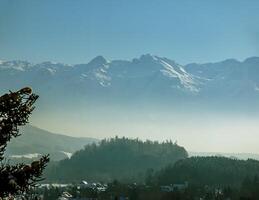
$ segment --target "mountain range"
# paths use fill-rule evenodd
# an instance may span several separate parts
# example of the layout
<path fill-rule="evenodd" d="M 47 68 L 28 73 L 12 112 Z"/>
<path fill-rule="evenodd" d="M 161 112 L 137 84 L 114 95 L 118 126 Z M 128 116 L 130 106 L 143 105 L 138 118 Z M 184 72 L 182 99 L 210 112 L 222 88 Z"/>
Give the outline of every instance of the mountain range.
<path fill-rule="evenodd" d="M 35 90 L 41 94 L 55 94 L 55 100 L 59 100 L 58 95 L 63 98 L 65 93 L 67 99 L 72 96 L 80 97 L 85 96 L 90 100 L 97 101 L 104 96 L 109 100 L 120 99 L 127 99 L 131 97 L 139 96 L 140 99 L 152 96 L 154 100 L 164 95 L 170 99 L 177 99 L 188 96 L 194 100 L 205 98 L 215 99 L 213 98 L 234 100 L 237 96 L 240 100 L 255 98 L 259 97 L 259 78 L 257 75 L 259 71 L 259 57 L 251 57 L 241 62 L 234 59 L 229 59 L 221 62 L 200 64 L 195 63 L 184 65 L 179 64 L 174 61 L 167 58 L 155 56 L 148 54 L 130 61 L 126 60 L 117 60 L 109 61 L 102 56 L 98 56 L 86 64 L 81 64 L 69 65 L 60 63 L 46 62 L 35 64 L 25 61 L 0 61 L 0 72 L 1 92 L 5 92 L 9 89 L 16 89 L 25 85 L 31 85 Z"/>

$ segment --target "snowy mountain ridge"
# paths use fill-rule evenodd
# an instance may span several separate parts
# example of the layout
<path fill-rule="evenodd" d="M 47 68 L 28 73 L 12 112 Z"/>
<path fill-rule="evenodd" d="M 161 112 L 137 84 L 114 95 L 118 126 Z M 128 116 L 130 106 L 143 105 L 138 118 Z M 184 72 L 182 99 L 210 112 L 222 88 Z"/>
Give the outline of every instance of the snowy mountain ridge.
<path fill-rule="evenodd" d="M 248 58 L 242 62 L 233 59 L 229 59 L 221 62 L 213 63 L 180 65 L 174 61 L 167 58 L 146 54 L 132 60 L 117 60 L 107 61 L 103 56 L 98 56 L 86 64 L 67 65 L 62 63 L 46 62 L 35 64 L 25 61 L 0 61 L 0 82 L 2 86 L 1 90 L 8 88 L 16 88 L 22 85 L 30 85 L 40 91 L 49 92 L 43 90 L 51 90 L 56 92 L 62 88 L 68 88 L 75 92 L 79 91 L 88 95 L 98 94 L 121 95 L 131 96 L 137 94 L 144 93 L 150 96 L 165 94 L 174 98 L 183 95 L 197 96 L 198 95 L 208 97 L 212 96 L 223 97 L 232 97 L 241 95 L 249 97 L 253 96 L 253 98 L 258 95 L 259 87 L 259 57 L 254 57 Z"/>

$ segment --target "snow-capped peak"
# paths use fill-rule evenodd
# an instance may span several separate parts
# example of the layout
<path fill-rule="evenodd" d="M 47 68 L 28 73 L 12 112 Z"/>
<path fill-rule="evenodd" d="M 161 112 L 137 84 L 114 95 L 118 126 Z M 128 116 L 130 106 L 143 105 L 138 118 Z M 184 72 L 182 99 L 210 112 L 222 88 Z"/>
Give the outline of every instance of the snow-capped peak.
<path fill-rule="evenodd" d="M 106 87 L 110 85 L 111 83 L 111 78 L 108 74 L 107 72 L 108 72 L 110 62 L 107 60 L 102 56 L 98 56 L 93 59 L 87 64 L 85 64 L 77 65 L 78 72 L 80 73 L 80 80 L 83 81 L 91 79 L 89 80 L 97 81 L 98 84 L 104 87 Z"/>

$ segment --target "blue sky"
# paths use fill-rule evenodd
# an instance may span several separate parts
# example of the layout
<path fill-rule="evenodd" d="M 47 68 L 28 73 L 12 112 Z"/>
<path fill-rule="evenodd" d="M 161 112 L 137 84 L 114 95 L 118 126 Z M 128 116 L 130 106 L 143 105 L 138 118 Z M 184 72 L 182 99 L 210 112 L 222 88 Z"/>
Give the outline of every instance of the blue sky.
<path fill-rule="evenodd" d="M 217 61 L 229 58 L 243 59 L 250 56 L 259 56 L 259 1 L 255 0 L 170 0 L 54 0 L 0 0 L 0 59 L 13 59 L 28 60 L 34 62 L 39 62 L 48 60 L 69 63 L 79 63 L 86 62 L 98 55 L 102 55 L 108 59 L 130 59 L 148 53 L 164 56 L 175 60 L 180 63 Z"/>

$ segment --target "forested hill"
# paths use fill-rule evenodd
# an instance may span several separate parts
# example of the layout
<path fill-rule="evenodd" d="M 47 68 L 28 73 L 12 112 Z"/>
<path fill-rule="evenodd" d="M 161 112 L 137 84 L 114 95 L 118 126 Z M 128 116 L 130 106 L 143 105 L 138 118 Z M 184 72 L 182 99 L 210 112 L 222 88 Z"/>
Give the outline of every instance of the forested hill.
<path fill-rule="evenodd" d="M 246 160 L 242 160 L 232 159 L 224 157 L 191 157 L 177 162 L 173 165 L 170 165 L 152 175 L 150 173 L 148 182 L 160 184 L 164 184 L 181 183 L 186 181 L 192 184 L 196 185 L 225 186 L 223 185 L 239 186 L 246 180 L 253 180 L 259 177 L 259 161 L 254 160 L 250 159 Z"/>
<path fill-rule="evenodd" d="M 108 140 L 102 140 L 98 145 L 94 144 L 88 145 L 82 150 L 77 152 L 70 158 L 59 162 L 57 166 L 53 166 L 47 170 L 46 176 L 48 177 L 47 181 L 58 181 L 67 182 L 84 180 L 91 181 L 111 181 L 115 179 L 123 181 L 143 181 L 146 173 L 147 169 L 159 169 L 169 164 L 173 164 L 180 159 L 188 158 L 188 155 L 185 149 L 170 141 L 159 143 L 160 142 L 143 141 L 136 139 L 120 138 L 116 137 Z"/>

